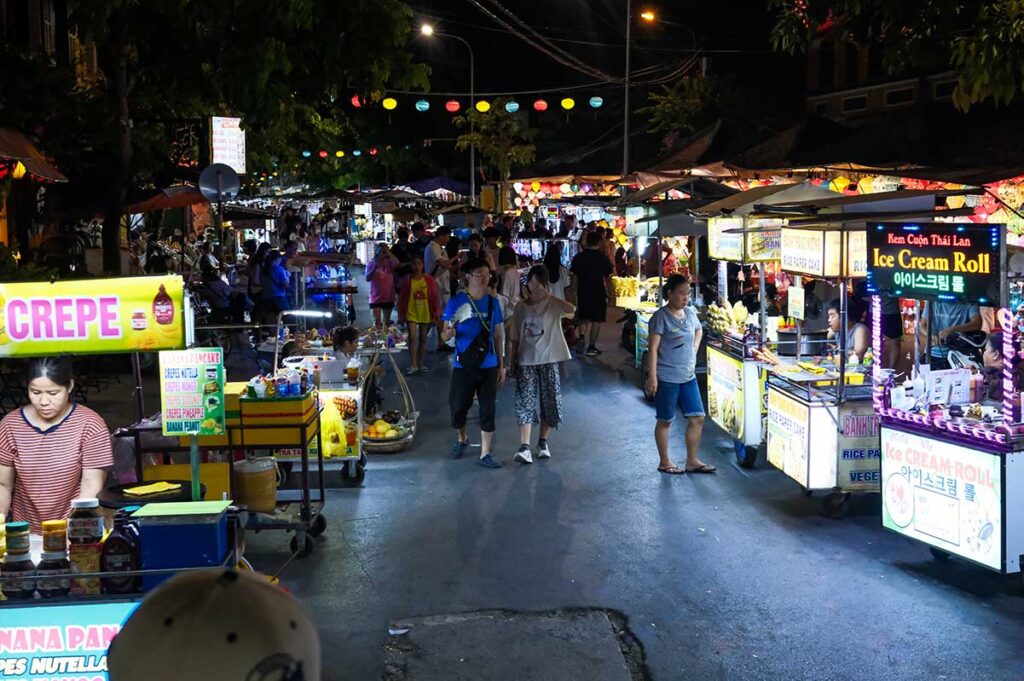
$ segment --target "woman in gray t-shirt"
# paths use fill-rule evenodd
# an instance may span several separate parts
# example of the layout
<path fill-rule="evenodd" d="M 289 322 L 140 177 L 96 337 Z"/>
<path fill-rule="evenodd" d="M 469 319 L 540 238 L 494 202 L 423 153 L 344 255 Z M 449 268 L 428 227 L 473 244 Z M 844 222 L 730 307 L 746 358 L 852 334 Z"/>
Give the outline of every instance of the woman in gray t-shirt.
<path fill-rule="evenodd" d="M 689 281 L 680 274 L 672 274 L 664 287 L 665 305 L 652 315 L 649 324 L 647 393 L 654 396 L 657 415 L 655 439 L 660 459 L 658 470 L 665 474 L 700 473 L 715 473 L 715 467 L 700 461 L 698 455 L 705 413 L 695 374 L 696 354 L 702 335 L 702 329 L 695 310 L 688 305 L 691 289 Z M 677 409 L 681 410 L 688 423 L 686 431 L 687 462 L 685 468 L 676 467 L 669 455 L 669 432 Z"/>

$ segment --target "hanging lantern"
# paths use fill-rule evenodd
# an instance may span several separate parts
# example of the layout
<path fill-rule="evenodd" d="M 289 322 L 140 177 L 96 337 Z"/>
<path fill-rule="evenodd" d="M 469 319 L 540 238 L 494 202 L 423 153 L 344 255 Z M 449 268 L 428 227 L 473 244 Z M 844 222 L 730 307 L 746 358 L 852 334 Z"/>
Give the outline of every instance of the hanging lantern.
<path fill-rule="evenodd" d="M 513 189 L 519 194 L 522 190 L 524 185 L 520 182 L 515 182 L 513 185 Z"/>
<path fill-rule="evenodd" d="M 14 180 L 18 180 L 22 179 L 25 175 L 27 171 L 25 166 L 22 162 L 18 161 L 15 165 L 12 172 L 12 177 Z"/>
<path fill-rule="evenodd" d="M 541 183 L 537 181 L 533 181 L 531 185 L 531 189 L 535 192 L 539 191 L 541 187 Z"/>
<path fill-rule="evenodd" d="M 575 184 L 571 184 L 570 187 L 570 192 L 575 193 L 579 192 L 579 185 Z"/>
<path fill-rule="evenodd" d="M 946 198 L 946 203 L 948 208 L 956 210 L 962 208 L 966 204 L 964 196 L 960 195 L 951 195 Z"/>
<path fill-rule="evenodd" d="M 397 99 L 389 97 L 383 100 L 382 103 L 383 108 L 387 110 L 393 110 L 397 108 L 398 104 Z"/>
<path fill-rule="evenodd" d="M 533 106 L 535 110 L 539 112 L 543 112 L 547 110 L 548 106 L 547 102 L 543 99 L 539 99 L 534 102 Z"/>
<path fill-rule="evenodd" d="M 429 110 L 431 104 L 427 100 L 421 99 L 416 102 L 415 105 L 416 110 L 420 112 L 425 112 Z"/>
<path fill-rule="evenodd" d="M 518 112 L 520 107 L 519 103 L 514 100 L 509 100 L 505 105 L 505 110 L 509 113 L 514 113 Z"/>
<path fill-rule="evenodd" d="M 492 108 L 489 102 L 485 100 L 479 100 L 475 105 L 476 110 L 481 113 L 487 113 Z"/>
<path fill-rule="evenodd" d="M 561 194 L 566 194 L 570 193 L 571 189 L 570 185 L 568 183 L 564 183 L 560 185 L 559 189 Z"/>
<path fill-rule="evenodd" d="M 305 158 L 309 158 L 311 155 L 311 151 L 307 150 L 302 150 L 301 155 Z"/>
<path fill-rule="evenodd" d="M 567 97 L 561 100 L 561 105 L 563 109 L 567 110 L 572 110 L 575 106 L 575 99 Z"/>
<path fill-rule="evenodd" d="M 361 150 L 357 149 L 352 152 L 353 156 L 358 157 L 362 155 L 362 154 Z"/>
<path fill-rule="evenodd" d="M 338 158 L 340 158 L 344 157 L 345 153 L 343 152 L 345 151 L 339 150 L 335 152 L 335 156 Z"/>
<path fill-rule="evenodd" d="M 328 154 L 329 153 L 325 150 L 319 150 L 318 154 L 320 158 L 327 158 Z"/>
<path fill-rule="evenodd" d="M 527 194 L 527 198 L 531 200 L 533 200 L 537 195 L 538 194 L 534 191 L 529 191 Z"/>
<path fill-rule="evenodd" d="M 450 100 L 445 103 L 445 107 L 447 111 L 451 113 L 455 113 L 459 111 L 460 105 L 457 100 Z"/>
<path fill-rule="evenodd" d="M 513 204 L 520 208 L 523 204 L 523 198 L 516 196 L 513 201 L 515 203 Z"/>
<path fill-rule="evenodd" d="M 857 184 L 859 193 L 862 194 L 870 194 L 875 192 L 874 183 L 874 178 L 870 176 L 867 176 L 860 179 Z"/>
<path fill-rule="evenodd" d="M 541 200 L 545 199 L 548 196 L 546 192 L 542 191 L 536 193 L 536 199 Z"/>
<path fill-rule="evenodd" d="M 362 104 L 362 99 L 358 95 L 354 95 L 351 99 L 351 103 L 354 108 L 361 108 Z"/>
<path fill-rule="evenodd" d="M 594 96 L 589 99 L 589 104 L 592 108 L 596 109 L 601 107 L 604 102 L 603 98 L 598 96 Z"/>
<path fill-rule="evenodd" d="M 376 156 L 378 153 L 378 149 L 375 147 L 373 147 L 369 149 L 369 154 L 372 156 Z"/>

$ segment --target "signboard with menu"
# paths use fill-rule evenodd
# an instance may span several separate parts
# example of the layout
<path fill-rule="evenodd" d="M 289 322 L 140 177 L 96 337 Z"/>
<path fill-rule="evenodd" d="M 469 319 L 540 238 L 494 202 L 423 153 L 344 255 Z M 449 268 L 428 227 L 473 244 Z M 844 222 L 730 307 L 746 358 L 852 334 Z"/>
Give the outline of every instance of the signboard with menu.
<path fill-rule="evenodd" d="M 866 231 L 823 231 L 819 229 L 787 228 L 781 229 L 781 265 L 783 270 L 792 273 L 823 277 L 866 277 Z M 846 240 L 845 253 L 846 266 L 845 273 L 841 273 L 840 256 L 843 234 Z"/>
<path fill-rule="evenodd" d="M 180 276 L 146 277 L 22 283 L 0 283 L 0 357 L 20 357 L 49 355 L 59 353 L 76 354 L 154 351 L 184 347 L 183 282 Z"/>
<path fill-rule="evenodd" d="M 162 434 L 175 436 L 188 435 L 210 436 L 224 434 L 225 428 L 224 374 L 222 348 L 195 348 L 190 350 L 161 352 L 159 357 L 162 425 Z"/>
<path fill-rule="evenodd" d="M 961 302 L 988 305 L 998 304 L 1001 298 L 1004 225 L 985 224 L 930 224 L 874 223 L 868 228 L 868 288 L 871 293 L 884 293 L 901 298 L 956 300 Z"/>
<path fill-rule="evenodd" d="M 883 527 L 996 570 L 1003 568 L 1003 528 L 1001 467 L 1002 456 L 952 443 L 885 427 L 881 431 L 881 456 Z"/>
<path fill-rule="evenodd" d="M 782 471 L 802 485 L 808 486 L 808 440 L 810 424 L 810 413 L 808 405 L 790 397 L 779 390 L 768 389 L 767 442 L 767 459 L 771 465 Z"/>
<path fill-rule="evenodd" d="M 222 163 L 227 165 L 240 174 L 246 174 L 246 133 L 241 127 L 241 118 L 225 117 L 211 117 L 210 127 L 211 135 L 211 164 Z"/>
<path fill-rule="evenodd" d="M 729 433 L 734 439 L 744 440 L 745 415 L 744 386 L 744 362 L 710 346 L 707 349 L 708 400 L 708 412 L 711 419 Z"/>

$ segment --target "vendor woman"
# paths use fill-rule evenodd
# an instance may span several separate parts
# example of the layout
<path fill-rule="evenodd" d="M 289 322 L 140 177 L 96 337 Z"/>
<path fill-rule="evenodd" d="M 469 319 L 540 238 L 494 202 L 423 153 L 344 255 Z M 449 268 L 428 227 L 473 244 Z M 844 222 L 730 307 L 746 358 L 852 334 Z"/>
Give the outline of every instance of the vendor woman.
<path fill-rule="evenodd" d="M 103 488 L 107 469 L 113 465 L 111 438 L 106 424 L 96 412 L 70 400 L 74 385 L 71 362 L 66 358 L 46 357 L 31 360 L 28 365 L 27 386 L 29 404 L 6 415 L 0 422 L 0 512 L 10 520 L 30 522 L 31 533 L 40 534 L 42 521 L 68 518 L 72 499 L 96 498 Z"/>
<path fill-rule="evenodd" d="M 870 341 L 869 331 L 865 324 L 854 318 L 848 318 L 845 349 L 849 353 L 848 360 L 860 362 L 866 354 Z M 835 299 L 830 305 L 828 311 L 828 321 L 827 338 L 832 339 L 838 339 L 841 325 L 840 301 Z"/>

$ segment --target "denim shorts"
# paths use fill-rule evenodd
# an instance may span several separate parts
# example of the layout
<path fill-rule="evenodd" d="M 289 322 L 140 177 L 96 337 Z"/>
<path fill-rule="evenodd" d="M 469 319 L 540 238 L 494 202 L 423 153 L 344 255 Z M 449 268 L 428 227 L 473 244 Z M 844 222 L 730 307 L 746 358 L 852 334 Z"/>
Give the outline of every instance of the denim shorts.
<path fill-rule="evenodd" d="M 659 380 L 657 391 L 655 395 L 656 419 L 663 422 L 670 422 L 674 420 L 675 413 L 677 406 L 682 412 L 684 417 L 705 416 L 704 406 L 701 398 L 697 380 L 695 378 L 685 383 L 672 383 Z"/>

